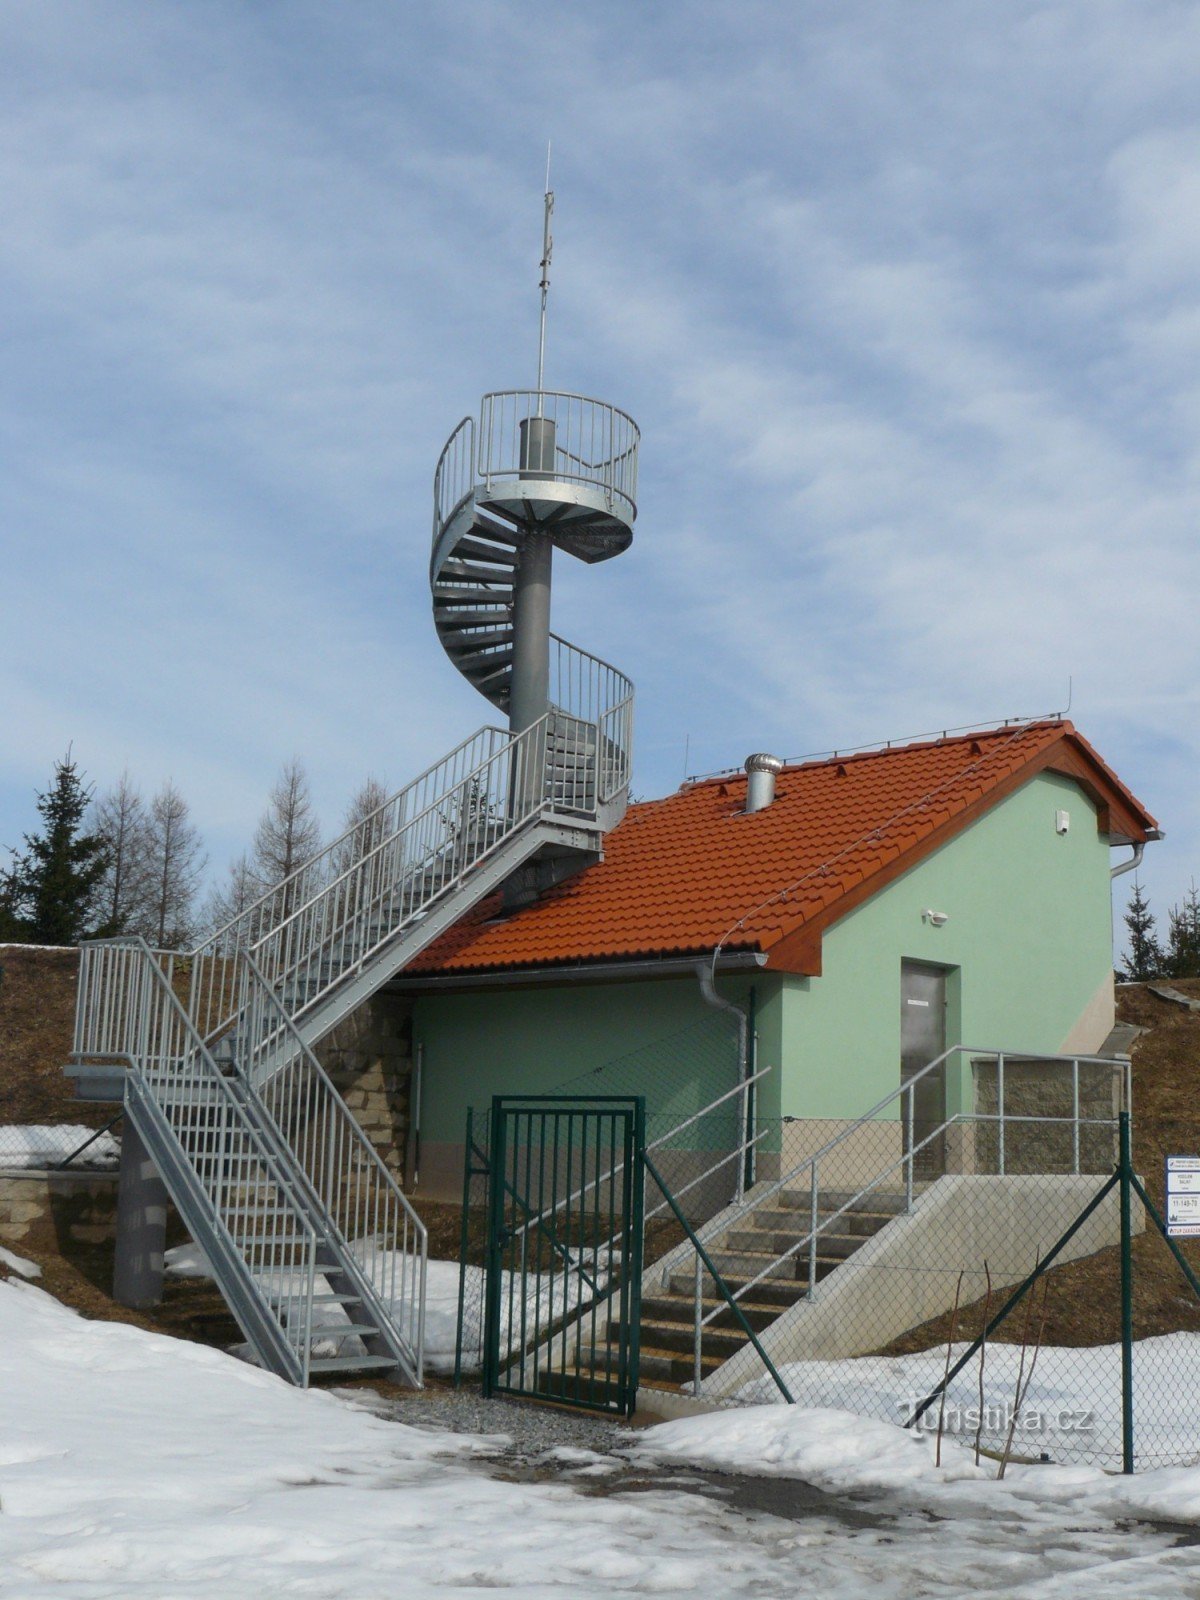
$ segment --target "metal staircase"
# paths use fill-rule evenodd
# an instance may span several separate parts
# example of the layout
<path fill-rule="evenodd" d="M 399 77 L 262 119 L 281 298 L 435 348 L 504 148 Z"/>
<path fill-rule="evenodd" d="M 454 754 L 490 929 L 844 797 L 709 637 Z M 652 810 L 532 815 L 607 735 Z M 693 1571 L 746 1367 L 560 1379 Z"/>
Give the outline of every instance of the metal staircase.
<path fill-rule="evenodd" d="M 549 633 L 551 551 L 595 563 L 629 547 L 635 515 L 638 430 L 628 415 L 602 402 L 538 390 L 493 393 L 452 432 L 436 468 L 430 578 L 436 627 L 451 662 L 510 722 L 482 728 L 184 957 L 151 951 L 140 939 L 101 940 L 83 948 L 74 1055 L 77 1065 L 121 1063 L 127 1111 L 262 1364 L 300 1384 L 317 1371 L 391 1370 L 420 1384 L 426 1230 L 312 1053 L 312 1046 L 485 896 L 502 887 L 509 910 L 599 857 L 604 835 L 625 812 L 630 774 L 633 686 L 617 669 Z M 311 1344 L 334 1340 L 335 1356 L 316 1360 Z"/>

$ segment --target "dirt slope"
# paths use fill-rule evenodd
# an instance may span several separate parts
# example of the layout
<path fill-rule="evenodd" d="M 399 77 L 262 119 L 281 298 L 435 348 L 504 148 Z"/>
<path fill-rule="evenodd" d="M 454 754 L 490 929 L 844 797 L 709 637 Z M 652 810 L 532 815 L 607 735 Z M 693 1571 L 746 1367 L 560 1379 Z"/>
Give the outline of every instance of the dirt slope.
<path fill-rule="evenodd" d="M 101 1106 L 88 1106 L 76 1101 L 73 1084 L 62 1073 L 72 1045 L 78 950 L 53 950 L 14 945 L 0 945 L 0 1123 L 75 1123 L 99 1127 L 109 1120 L 113 1112 Z"/>

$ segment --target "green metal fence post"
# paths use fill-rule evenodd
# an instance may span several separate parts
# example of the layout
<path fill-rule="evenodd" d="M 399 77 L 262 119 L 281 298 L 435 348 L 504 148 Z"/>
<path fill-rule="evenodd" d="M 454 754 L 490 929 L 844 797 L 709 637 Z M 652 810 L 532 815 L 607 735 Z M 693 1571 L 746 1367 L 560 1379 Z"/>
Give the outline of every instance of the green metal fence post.
<path fill-rule="evenodd" d="M 504 1179 L 506 1154 L 503 1108 L 501 1097 L 494 1097 L 491 1110 L 489 1148 L 490 1171 L 488 1204 L 485 1304 L 485 1328 L 482 1377 L 483 1396 L 491 1398 L 498 1377 L 502 1272 L 501 1258 L 504 1242 L 504 1225 L 506 1190 Z"/>
<path fill-rule="evenodd" d="M 644 1243 L 645 1127 L 645 1096 L 636 1096 L 634 1102 L 632 1149 L 627 1145 L 626 1160 L 629 1173 L 632 1208 L 627 1238 L 628 1264 L 622 1262 L 622 1270 L 627 1273 L 628 1289 L 628 1370 L 629 1398 L 627 1416 L 634 1413 L 640 1378 L 640 1322 Z"/>
<path fill-rule="evenodd" d="M 1132 1296 L 1133 1284 L 1131 1206 L 1131 1188 L 1132 1168 L 1129 1113 L 1123 1110 L 1119 1115 L 1119 1140 L 1121 1288 L 1122 1406 L 1122 1433 L 1123 1473 L 1134 1473 L 1133 1370 L 1133 1317 Z"/>
<path fill-rule="evenodd" d="M 453 1383 L 457 1390 L 462 1384 L 462 1352 L 464 1333 L 465 1297 L 469 1244 L 469 1212 L 473 1171 L 473 1108 L 469 1107 L 467 1113 L 464 1156 L 463 1197 L 460 1239 L 460 1271 L 457 1313 L 456 1347 Z"/>

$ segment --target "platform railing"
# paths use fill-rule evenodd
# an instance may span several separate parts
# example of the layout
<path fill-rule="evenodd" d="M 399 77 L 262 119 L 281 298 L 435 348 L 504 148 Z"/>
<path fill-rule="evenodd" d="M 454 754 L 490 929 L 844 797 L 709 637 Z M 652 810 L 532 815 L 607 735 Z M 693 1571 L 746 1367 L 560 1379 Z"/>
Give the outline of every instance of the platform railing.
<path fill-rule="evenodd" d="M 463 417 L 449 437 L 438 460 L 434 478 L 433 542 L 435 547 L 443 529 L 474 488 L 476 443 L 475 418 L 469 415 Z"/>
<path fill-rule="evenodd" d="M 638 449 L 641 434 L 631 416 L 616 407 L 580 394 L 532 390 L 497 391 L 482 397 L 478 449 L 478 474 L 488 489 L 494 479 L 521 475 L 525 467 L 522 425 L 534 417 L 553 423 L 556 451 L 551 475 L 556 479 L 595 486 L 603 489 L 610 502 L 619 496 L 630 522 L 636 513 Z"/>

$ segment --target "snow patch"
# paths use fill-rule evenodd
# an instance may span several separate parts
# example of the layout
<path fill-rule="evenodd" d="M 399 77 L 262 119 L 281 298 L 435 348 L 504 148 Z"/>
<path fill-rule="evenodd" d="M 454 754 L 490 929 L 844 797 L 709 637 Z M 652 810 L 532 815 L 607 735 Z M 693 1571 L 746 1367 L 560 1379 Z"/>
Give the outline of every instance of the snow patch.
<path fill-rule="evenodd" d="M 0 1245 L 0 1263 L 26 1280 L 36 1279 L 42 1276 L 42 1268 L 35 1263 L 17 1255 Z"/>
<path fill-rule="evenodd" d="M 84 1126 L 64 1124 L 60 1125 L 0 1125 L 0 1169 L 42 1169 L 57 1166 L 94 1135 L 96 1130 Z M 121 1145 L 110 1133 L 104 1132 L 72 1164 L 72 1170 L 110 1170 L 118 1165 Z"/>

